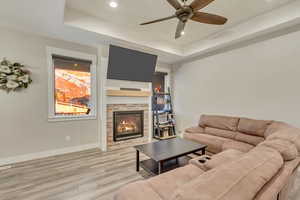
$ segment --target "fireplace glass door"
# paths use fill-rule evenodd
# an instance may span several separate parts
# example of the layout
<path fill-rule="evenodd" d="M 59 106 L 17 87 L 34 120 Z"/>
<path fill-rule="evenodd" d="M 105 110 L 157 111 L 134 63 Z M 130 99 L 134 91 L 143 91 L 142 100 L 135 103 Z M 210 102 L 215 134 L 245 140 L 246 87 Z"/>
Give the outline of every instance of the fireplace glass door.
<path fill-rule="evenodd" d="M 144 135 L 143 130 L 144 130 L 143 123 L 144 122 L 143 117 L 144 115 L 144 111 L 116 111 L 118 112 L 114 112 L 114 119 L 113 117 L 114 123 L 113 131 L 114 133 L 114 141 L 120 141 L 125 140 L 132 139 L 145 136 Z"/>

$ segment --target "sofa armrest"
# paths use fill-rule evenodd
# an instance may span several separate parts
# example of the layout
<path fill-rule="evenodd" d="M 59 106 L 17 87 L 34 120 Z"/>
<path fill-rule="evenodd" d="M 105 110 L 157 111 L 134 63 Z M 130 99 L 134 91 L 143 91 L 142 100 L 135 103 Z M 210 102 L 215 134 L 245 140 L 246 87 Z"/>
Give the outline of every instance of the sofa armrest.
<path fill-rule="evenodd" d="M 205 171 L 207 171 L 224 164 L 228 163 L 237 159 L 243 155 L 244 153 L 237 150 L 231 149 L 230 149 L 214 155 L 212 157 L 208 156 L 201 156 L 190 160 L 190 164 L 196 165 L 198 167 Z M 205 162 L 201 161 L 204 160 L 205 160 Z"/>
<path fill-rule="evenodd" d="M 200 156 L 190 160 L 189 163 L 190 164 L 192 164 L 198 167 L 204 171 L 208 171 L 210 169 L 206 167 L 205 163 L 209 161 L 211 158 L 210 156 L 204 155 L 202 156 Z"/>

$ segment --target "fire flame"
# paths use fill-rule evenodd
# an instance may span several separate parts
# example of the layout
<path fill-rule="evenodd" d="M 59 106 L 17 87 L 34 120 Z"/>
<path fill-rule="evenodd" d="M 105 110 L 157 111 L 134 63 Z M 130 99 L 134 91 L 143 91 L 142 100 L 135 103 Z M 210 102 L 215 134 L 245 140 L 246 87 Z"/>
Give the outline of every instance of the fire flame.
<path fill-rule="evenodd" d="M 137 126 L 134 122 L 130 121 L 129 122 L 125 120 L 122 120 L 118 126 L 117 128 L 120 133 L 124 132 L 128 133 L 129 132 L 135 132 L 137 130 Z"/>

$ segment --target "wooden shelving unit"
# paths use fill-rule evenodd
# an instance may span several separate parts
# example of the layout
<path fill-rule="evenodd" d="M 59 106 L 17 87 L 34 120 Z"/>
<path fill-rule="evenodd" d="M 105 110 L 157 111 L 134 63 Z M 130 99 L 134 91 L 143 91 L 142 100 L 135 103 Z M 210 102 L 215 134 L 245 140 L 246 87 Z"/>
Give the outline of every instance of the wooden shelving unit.
<path fill-rule="evenodd" d="M 152 107 L 153 113 L 153 138 L 161 140 L 171 139 L 176 137 L 175 126 L 175 116 L 173 112 L 173 108 L 172 104 L 171 97 L 170 89 L 168 89 L 168 93 L 159 93 L 153 92 L 153 98 L 152 96 L 153 103 Z M 160 108 L 163 107 L 163 109 Z"/>

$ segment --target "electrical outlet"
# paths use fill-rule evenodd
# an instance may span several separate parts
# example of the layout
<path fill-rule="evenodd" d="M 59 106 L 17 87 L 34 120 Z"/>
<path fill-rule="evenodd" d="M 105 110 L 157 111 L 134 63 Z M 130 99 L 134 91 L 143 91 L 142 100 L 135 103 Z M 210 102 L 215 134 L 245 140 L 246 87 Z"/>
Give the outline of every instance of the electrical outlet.
<path fill-rule="evenodd" d="M 70 136 L 66 136 L 65 139 L 68 143 L 71 139 L 71 137 Z"/>

